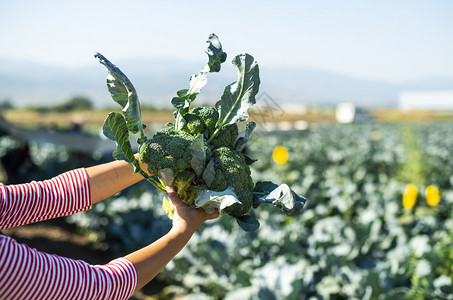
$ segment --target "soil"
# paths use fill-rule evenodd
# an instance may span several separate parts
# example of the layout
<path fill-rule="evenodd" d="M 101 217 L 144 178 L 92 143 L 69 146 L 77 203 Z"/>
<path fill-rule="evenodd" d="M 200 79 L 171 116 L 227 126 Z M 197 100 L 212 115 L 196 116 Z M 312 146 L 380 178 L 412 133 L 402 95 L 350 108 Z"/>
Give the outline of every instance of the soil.
<path fill-rule="evenodd" d="M 25 244 L 32 248 L 45 252 L 74 259 L 83 260 L 91 264 L 105 264 L 117 257 L 104 245 L 96 245 L 87 241 L 87 239 L 80 233 L 78 233 L 74 225 L 69 224 L 60 218 L 3 230 L 2 234 L 12 237 L 17 241 Z M 158 299 L 157 294 L 165 285 L 161 282 L 155 279 L 139 291 L 135 292 L 130 299 L 141 300 L 147 300 Z"/>

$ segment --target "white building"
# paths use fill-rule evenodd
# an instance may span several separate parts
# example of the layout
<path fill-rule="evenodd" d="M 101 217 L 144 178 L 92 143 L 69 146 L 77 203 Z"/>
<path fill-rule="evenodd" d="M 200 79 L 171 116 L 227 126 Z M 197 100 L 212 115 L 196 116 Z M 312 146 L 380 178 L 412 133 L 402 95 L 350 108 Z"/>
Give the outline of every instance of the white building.
<path fill-rule="evenodd" d="M 345 124 L 347 123 L 362 122 L 372 121 L 373 119 L 371 115 L 368 111 L 353 104 L 353 103 L 346 102 L 344 103 L 339 103 L 336 107 L 336 112 L 335 110 L 336 118 L 337 122 Z"/>
<path fill-rule="evenodd" d="M 441 90 L 437 91 L 413 91 L 401 92 L 399 96 L 399 106 L 400 110 L 406 111 L 411 110 L 453 110 L 453 90 Z"/>

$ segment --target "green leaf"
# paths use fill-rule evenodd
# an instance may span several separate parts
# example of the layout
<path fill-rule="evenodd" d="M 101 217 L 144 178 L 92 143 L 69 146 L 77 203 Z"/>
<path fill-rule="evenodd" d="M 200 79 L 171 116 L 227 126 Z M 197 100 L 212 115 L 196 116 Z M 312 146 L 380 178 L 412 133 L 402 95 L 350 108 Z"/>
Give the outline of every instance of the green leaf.
<path fill-rule="evenodd" d="M 108 71 L 107 82 L 107 87 L 114 101 L 121 105 L 124 108 L 127 104 L 129 96 L 129 91 L 135 92 L 134 88 L 127 77 L 122 73 L 122 71 L 113 64 L 106 58 L 100 53 L 95 53 L 95 58 L 102 64 L 106 67 Z"/>
<path fill-rule="evenodd" d="M 255 185 L 254 192 L 254 201 L 253 205 L 256 209 L 260 204 L 265 203 L 272 204 L 282 209 L 282 212 L 288 216 L 297 214 L 302 210 L 306 202 L 306 198 L 297 194 L 286 184 L 282 184 L 279 186 L 271 182 L 259 182 Z"/>
<path fill-rule="evenodd" d="M 191 76 L 189 82 L 190 89 L 179 90 L 177 93 L 178 97 L 173 97 L 171 101 L 172 105 L 176 108 L 180 109 L 181 108 L 189 108 L 191 103 L 195 100 L 196 96 L 200 93 L 202 88 L 206 85 L 207 81 L 207 75 L 209 70 L 206 67 L 201 70 L 199 74 Z"/>
<path fill-rule="evenodd" d="M 190 106 L 190 102 L 184 98 L 186 94 L 183 94 L 188 92 L 188 89 L 177 91 L 178 97 L 173 97 L 171 101 L 172 105 L 176 108 L 178 109 L 183 108 L 187 108 Z"/>
<path fill-rule="evenodd" d="M 278 188 L 278 185 L 272 182 L 268 181 L 260 181 L 255 184 L 255 186 L 253 191 L 254 193 L 254 200 L 253 198 L 254 203 L 253 204 L 254 208 L 257 208 L 261 203 L 265 203 L 264 198 L 268 195 L 275 189 Z"/>
<path fill-rule="evenodd" d="M 287 215 L 294 215 L 300 212 L 304 206 L 306 202 L 306 198 L 297 194 L 286 184 L 283 184 L 269 194 L 268 198 L 275 199 L 273 203 L 276 206 L 281 208 L 283 212 Z"/>
<path fill-rule="evenodd" d="M 241 151 L 243 150 L 249 139 L 250 135 L 252 132 L 256 127 L 256 123 L 252 121 L 248 123 L 247 122 L 245 129 L 244 137 L 241 137 L 236 140 L 235 145 L 236 150 Z"/>
<path fill-rule="evenodd" d="M 139 143 L 145 139 L 144 128 L 145 127 L 142 123 L 140 105 L 135 88 L 127 77 L 123 72 L 100 53 L 96 53 L 95 56 L 99 61 L 102 64 L 108 69 L 107 84 L 108 89 L 113 99 L 123 107 L 123 112 L 127 124 L 128 130 L 134 133 L 140 132 Z"/>
<path fill-rule="evenodd" d="M 174 126 L 176 131 L 178 131 L 184 127 L 186 123 L 186 121 L 183 116 L 184 110 L 182 109 L 180 109 L 174 112 L 175 121 Z"/>
<path fill-rule="evenodd" d="M 242 54 L 235 57 L 232 62 L 237 69 L 238 80 L 226 87 L 220 100 L 215 104 L 216 108 L 219 112 L 219 119 L 217 123 L 220 126 L 246 121 L 248 118 L 248 109 L 252 107 L 256 102 L 255 97 L 258 92 L 260 82 L 258 65 L 255 59 L 249 54 Z"/>
<path fill-rule="evenodd" d="M 175 178 L 173 170 L 169 168 L 164 168 L 159 171 L 159 179 L 167 186 L 171 186 L 173 183 Z"/>
<path fill-rule="evenodd" d="M 248 155 L 249 154 L 243 153 L 242 154 L 245 159 L 245 163 L 248 165 L 250 165 L 256 162 L 257 161 L 259 160 L 254 158 L 253 158 Z"/>
<path fill-rule="evenodd" d="M 215 165 L 214 160 L 211 159 L 204 170 L 202 176 L 203 181 L 205 182 L 208 188 L 211 186 L 214 180 L 215 176 Z"/>
<path fill-rule="evenodd" d="M 260 224 L 258 220 L 254 217 L 250 215 L 242 215 L 244 216 L 236 217 L 236 220 L 238 224 L 244 231 L 249 232 L 256 231 L 260 226 Z"/>
<path fill-rule="evenodd" d="M 200 93 L 202 88 L 207 84 L 207 75 L 208 71 L 206 67 L 202 69 L 201 69 L 199 74 L 190 76 L 189 84 L 190 88 L 187 94 L 189 96 L 193 96 L 193 100 L 191 97 L 192 102 L 195 98 L 195 94 L 196 95 Z"/>
<path fill-rule="evenodd" d="M 129 139 L 129 132 L 124 117 L 120 113 L 110 112 L 108 116 L 103 125 L 103 134 L 108 138 L 113 141 L 117 144 L 117 148 L 113 153 L 113 157 L 117 160 L 123 160 L 133 163 L 135 159 L 133 151 Z"/>
<path fill-rule="evenodd" d="M 222 214 L 224 209 L 228 207 L 237 204 L 243 204 L 238 200 L 237 196 L 234 192 L 233 188 L 229 187 L 224 191 L 220 192 L 208 190 L 203 190 L 199 192 L 197 197 L 194 202 L 196 207 L 204 208 L 206 212 L 211 213 L 216 209 Z"/>
<path fill-rule="evenodd" d="M 256 101 L 255 97 L 258 92 L 260 82 L 258 65 L 255 59 L 249 54 L 242 54 L 235 57 L 232 62 L 235 67 L 237 68 L 238 80 L 226 87 L 220 100 L 215 105 L 215 106 L 219 113 L 219 118 L 216 125 L 216 131 L 211 136 L 208 142 L 212 141 L 222 126 L 239 122 L 245 122 L 248 118 L 248 109 L 255 105 Z"/>
<path fill-rule="evenodd" d="M 190 107 L 190 103 L 194 101 L 196 97 L 201 91 L 202 88 L 206 85 L 207 81 L 207 74 L 210 72 L 220 72 L 220 64 L 224 62 L 226 58 L 226 54 L 222 50 L 221 44 L 218 38 L 215 34 L 211 34 L 208 39 L 207 42 L 209 45 L 206 51 L 208 55 L 208 63 L 201 69 L 199 73 L 191 76 L 189 82 L 189 89 L 182 89 L 177 92 L 177 97 L 174 97 L 171 101 L 175 108 Z"/>
<path fill-rule="evenodd" d="M 191 145 L 190 148 L 192 156 L 191 162 L 191 166 L 192 168 L 195 172 L 197 176 L 197 177 L 201 177 L 205 168 L 206 158 L 206 154 L 204 145 L 204 141 L 203 134 L 200 134 L 193 140 Z"/>
<path fill-rule="evenodd" d="M 208 62 L 199 72 L 199 73 L 191 76 L 189 82 L 189 89 L 182 89 L 177 92 L 177 97 L 172 98 L 171 102 L 174 107 L 178 109 L 178 114 L 176 114 L 175 130 L 179 131 L 184 125 L 183 117 L 190 108 L 191 104 L 204 86 L 206 85 L 208 79 L 207 76 L 209 72 L 220 72 L 220 64 L 226 60 L 226 54 L 223 50 L 220 42 L 215 34 L 211 34 L 207 40 L 208 46 L 206 52 L 208 55 Z"/>
<path fill-rule="evenodd" d="M 209 59 L 208 64 L 210 72 L 219 72 L 221 68 L 221 63 L 225 62 L 227 57 L 227 54 L 222 50 L 222 46 L 217 36 L 213 32 L 209 37 L 207 41 L 209 45 L 207 50 L 205 51 L 208 55 Z"/>

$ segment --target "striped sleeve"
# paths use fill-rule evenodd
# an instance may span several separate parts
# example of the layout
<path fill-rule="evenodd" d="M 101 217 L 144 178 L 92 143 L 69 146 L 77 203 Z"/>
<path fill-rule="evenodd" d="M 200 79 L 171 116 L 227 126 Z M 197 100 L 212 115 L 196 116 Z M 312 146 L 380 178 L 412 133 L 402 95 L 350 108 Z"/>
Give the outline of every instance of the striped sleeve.
<path fill-rule="evenodd" d="M 66 172 L 49 180 L 37 182 L 35 181 L 29 183 L 14 185 L 5 185 L 0 183 L 0 229 L 4 229 L 53 218 L 69 215 L 91 208 L 91 198 L 87 172 L 84 168 L 82 168 Z"/>
<path fill-rule="evenodd" d="M 118 258 L 105 265 L 91 265 L 83 261 L 66 258 L 41 252 L 18 243 L 13 239 L 0 234 L 0 294 L 1 299 L 111 299 L 128 299 L 134 293 L 137 282 L 137 274 L 135 268 L 131 262 L 124 258 Z"/>

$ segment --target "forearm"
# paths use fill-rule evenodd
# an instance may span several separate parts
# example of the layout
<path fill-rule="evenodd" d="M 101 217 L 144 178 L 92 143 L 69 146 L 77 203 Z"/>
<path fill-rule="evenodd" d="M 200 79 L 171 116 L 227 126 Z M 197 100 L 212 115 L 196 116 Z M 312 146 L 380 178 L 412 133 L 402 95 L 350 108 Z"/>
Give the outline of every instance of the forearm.
<path fill-rule="evenodd" d="M 167 234 L 151 244 L 124 257 L 133 264 L 137 273 L 137 289 L 141 288 L 155 277 L 185 246 L 195 231 L 204 221 L 218 217 L 219 213 L 207 214 L 203 209 L 199 209 L 184 204 L 173 189 L 167 187 L 167 195 L 175 206 L 175 211 L 172 228 Z M 138 174 L 132 175 L 132 167 L 124 162 L 114 162 L 87 170 L 90 177 L 90 185 L 98 184 L 96 188 L 91 190 L 93 204 L 144 178 Z M 141 167 L 146 170 L 146 165 Z"/>
<path fill-rule="evenodd" d="M 167 234 L 155 242 L 148 246 L 130 254 L 126 258 L 135 266 L 137 273 L 137 288 L 141 288 L 158 274 L 184 247 L 194 233 L 204 221 L 216 218 L 220 215 L 217 211 L 211 214 L 206 213 L 203 209 L 198 209 L 194 207 L 184 204 L 172 188 L 167 187 L 167 194 L 175 207 L 175 211 L 172 228 Z"/>
<path fill-rule="evenodd" d="M 0 299 L 7 299 L 123 299 L 128 299 L 135 290 L 137 277 L 134 266 L 127 259 L 121 258 L 112 261 L 104 265 L 91 265 L 83 261 L 71 259 L 38 251 L 5 236 L 0 235 Z"/>
<path fill-rule="evenodd" d="M 23 184 L 6 186 L 0 183 L 0 229 L 9 228 L 40 221 L 72 214 L 91 208 L 91 203 L 89 189 L 88 176 L 85 169 L 77 169 L 62 174 L 51 179 L 37 182 L 35 181 Z"/>
<path fill-rule="evenodd" d="M 125 258 L 132 262 L 136 269 L 137 273 L 137 289 L 141 288 L 155 277 L 184 247 L 190 239 L 193 234 L 194 230 L 177 230 L 173 228 L 171 231 L 153 243 L 145 247 L 126 256 Z"/>
<path fill-rule="evenodd" d="M 133 173 L 133 167 L 125 161 L 114 161 L 111 162 L 86 168 L 90 185 L 91 202 L 93 204 L 103 200 L 144 179 L 142 175 Z M 142 169 L 146 170 L 146 165 L 142 165 Z"/>

